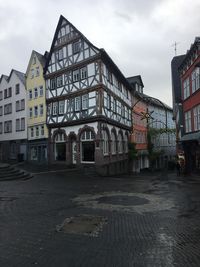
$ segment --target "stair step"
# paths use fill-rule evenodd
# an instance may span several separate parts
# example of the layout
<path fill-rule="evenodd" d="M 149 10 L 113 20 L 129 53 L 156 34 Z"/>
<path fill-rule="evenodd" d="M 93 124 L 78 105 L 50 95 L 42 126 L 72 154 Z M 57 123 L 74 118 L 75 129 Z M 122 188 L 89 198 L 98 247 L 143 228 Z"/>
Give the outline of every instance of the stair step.
<path fill-rule="evenodd" d="M 29 179 L 33 177 L 32 175 L 22 170 L 18 169 L 16 169 L 12 166 L 8 164 L 0 164 L 0 181 L 19 180 L 25 180 Z"/>

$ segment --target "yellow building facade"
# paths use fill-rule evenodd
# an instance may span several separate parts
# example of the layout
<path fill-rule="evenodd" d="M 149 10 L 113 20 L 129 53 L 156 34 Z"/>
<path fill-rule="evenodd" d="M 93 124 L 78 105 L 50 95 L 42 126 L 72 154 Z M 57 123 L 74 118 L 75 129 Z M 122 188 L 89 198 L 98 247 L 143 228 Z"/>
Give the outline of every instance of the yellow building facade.
<path fill-rule="evenodd" d="M 35 51 L 32 52 L 27 69 L 26 74 L 26 86 L 27 108 L 27 119 L 28 151 L 28 157 L 29 161 L 42 162 L 46 162 L 47 160 L 48 130 L 46 124 L 46 106 L 45 81 L 43 75 L 43 69 L 45 65 L 46 57 Z"/>

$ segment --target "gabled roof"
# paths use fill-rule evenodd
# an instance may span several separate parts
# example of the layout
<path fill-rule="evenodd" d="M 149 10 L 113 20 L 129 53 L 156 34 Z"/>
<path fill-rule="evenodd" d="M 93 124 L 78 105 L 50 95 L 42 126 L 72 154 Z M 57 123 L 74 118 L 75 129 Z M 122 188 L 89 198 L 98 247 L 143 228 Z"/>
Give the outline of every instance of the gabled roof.
<path fill-rule="evenodd" d="M 9 75 L 10 76 L 2 75 L 0 81 L 1 84 L 2 79 L 5 78 L 7 82 L 9 82 L 11 77 L 13 73 L 15 73 L 22 83 L 25 85 L 25 74 L 19 71 L 12 69 Z"/>
<path fill-rule="evenodd" d="M 3 78 L 7 81 L 8 80 L 8 76 L 3 74 L 2 73 L 0 80 L 0 84 Z"/>
<path fill-rule="evenodd" d="M 46 56 L 48 52 L 47 53 L 46 51 L 44 56 L 38 52 L 34 50 L 32 50 L 31 56 L 29 60 L 28 66 L 26 72 L 26 76 L 27 76 L 29 69 L 30 71 L 30 67 L 32 60 L 33 56 L 36 55 L 39 61 L 43 68 L 45 67 L 46 61 Z"/>
<path fill-rule="evenodd" d="M 80 36 L 90 45 L 99 51 L 99 48 L 98 48 L 91 43 L 75 26 L 64 17 L 65 16 L 60 15 L 60 16 L 56 29 L 53 39 L 51 46 L 50 51 L 47 58 L 44 70 L 44 74 L 45 74 L 53 51 L 54 45 L 56 41 L 57 36 L 61 26 L 62 26 L 62 22 L 65 21 L 73 28 L 74 28 L 77 33 L 79 33 Z"/>
<path fill-rule="evenodd" d="M 144 94 L 139 93 L 144 100 L 146 99 L 146 103 L 147 102 L 151 104 L 156 106 L 163 107 L 171 111 L 172 111 L 172 107 L 169 106 L 160 100 L 151 96 Z"/>
<path fill-rule="evenodd" d="M 44 70 L 44 74 L 45 74 L 48 67 L 49 61 L 50 61 L 53 50 L 54 45 L 56 41 L 57 36 L 63 21 L 64 20 L 73 28 L 74 28 L 76 32 L 80 35 L 83 40 L 84 40 L 91 46 L 98 51 L 103 61 L 107 63 L 113 70 L 117 75 L 119 77 L 120 77 L 123 82 L 130 90 L 132 89 L 130 85 L 127 81 L 125 77 L 117 66 L 113 61 L 111 58 L 103 48 L 100 49 L 98 48 L 89 41 L 78 29 L 63 16 L 61 15 L 58 22 L 54 36 L 48 57 L 46 61 L 46 64 Z"/>

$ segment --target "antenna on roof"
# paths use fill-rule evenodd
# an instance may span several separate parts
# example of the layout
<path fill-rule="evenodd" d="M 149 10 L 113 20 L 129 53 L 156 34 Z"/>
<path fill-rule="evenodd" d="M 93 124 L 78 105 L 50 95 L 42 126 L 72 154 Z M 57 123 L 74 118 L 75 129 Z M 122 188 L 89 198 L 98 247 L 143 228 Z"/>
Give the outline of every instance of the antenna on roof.
<path fill-rule="evenodd" d="M 179 41 L 177 44 L 176 40 L 172 45 L 174 47 L 175 55 L 176 57 L 177 53 L 177 45 L 181 43 Z"/>

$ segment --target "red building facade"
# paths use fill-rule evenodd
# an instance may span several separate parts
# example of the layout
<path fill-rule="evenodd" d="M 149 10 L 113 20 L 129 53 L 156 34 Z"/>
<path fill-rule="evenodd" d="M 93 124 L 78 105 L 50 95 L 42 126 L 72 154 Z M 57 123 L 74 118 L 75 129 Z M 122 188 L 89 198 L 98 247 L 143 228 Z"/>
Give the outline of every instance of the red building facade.
<path fill-rule="evenodd" d="M 185 155 L 186 167 L 186 171 L 190 172 L 196 169 L 200 169 L 200 37 L 196 37 L 194 42 L 191 46 L 179 68 L 180 73 L 181 85 L 181 93 L 183 113 L 183 124 L 184 134 L 181 139 L 182 144 Z"/>

